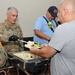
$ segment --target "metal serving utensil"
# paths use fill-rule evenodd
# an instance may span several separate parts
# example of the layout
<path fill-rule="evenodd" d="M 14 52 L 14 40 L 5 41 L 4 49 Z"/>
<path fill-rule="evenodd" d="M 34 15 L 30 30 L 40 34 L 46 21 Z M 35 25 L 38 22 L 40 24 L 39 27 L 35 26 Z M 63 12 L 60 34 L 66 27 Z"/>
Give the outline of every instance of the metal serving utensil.
<path fill-rule="evenodd" d="M 22 40 L 18 39 L 19 42 L 27 43 L 27 41 Z"/>

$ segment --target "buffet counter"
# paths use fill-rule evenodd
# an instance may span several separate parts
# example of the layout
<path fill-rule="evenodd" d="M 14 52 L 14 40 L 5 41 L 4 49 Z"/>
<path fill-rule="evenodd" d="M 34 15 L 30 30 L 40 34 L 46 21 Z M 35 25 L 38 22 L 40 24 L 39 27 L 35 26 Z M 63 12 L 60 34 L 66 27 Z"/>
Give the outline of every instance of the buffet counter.
<path fill-rule="evenodd" d="M 42 74 L 40 75 L 45 74 L 46 75 L 48 68 L 48 64 L 50 63 L 50 59 L 40 57 L 31 53 L 29 52 L 31 51 L 23 51 L 21 52 L 14 53 L 12 54 L 13 53 L 8 54 L 9 56 L 9 63 L 11 63 L 11 64 L 16 66 L 17 67 L 18 75 L 19 75 L 19 69 L 23 71 L 26 75 L 38 75 Z M 48 75 L 49 75 L 49 74 L 48 73 Z"/>

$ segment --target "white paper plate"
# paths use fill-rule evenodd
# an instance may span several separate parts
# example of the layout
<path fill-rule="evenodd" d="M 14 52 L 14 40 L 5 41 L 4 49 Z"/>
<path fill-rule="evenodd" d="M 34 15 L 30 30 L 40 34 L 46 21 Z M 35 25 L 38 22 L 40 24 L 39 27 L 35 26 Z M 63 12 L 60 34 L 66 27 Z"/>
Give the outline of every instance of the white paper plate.
<path fill-rule="evenodd" d="M 30 49 L 31 47 L 26 44 L 25 43 L 25 47 Z"/>

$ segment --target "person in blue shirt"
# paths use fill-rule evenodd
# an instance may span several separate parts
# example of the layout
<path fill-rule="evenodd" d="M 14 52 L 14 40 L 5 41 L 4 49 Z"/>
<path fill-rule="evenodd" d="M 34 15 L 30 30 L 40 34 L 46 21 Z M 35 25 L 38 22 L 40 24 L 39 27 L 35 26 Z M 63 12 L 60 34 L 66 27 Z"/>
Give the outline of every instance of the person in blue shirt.
<path fill-rule="evenodd" d="M 35 43 L 39 43 L 38 42 L 41 44 L 48 44 L 48 43 L 50 40 L 57 25 L 55 21 L 55 19 L 57 16 L 58 10 L 56 6 L 53 6 L 49 7 L 46 13 L 46 15 L 39 17 L 36 22 L 34 29 L 34 38 L 33 39 Z"/>

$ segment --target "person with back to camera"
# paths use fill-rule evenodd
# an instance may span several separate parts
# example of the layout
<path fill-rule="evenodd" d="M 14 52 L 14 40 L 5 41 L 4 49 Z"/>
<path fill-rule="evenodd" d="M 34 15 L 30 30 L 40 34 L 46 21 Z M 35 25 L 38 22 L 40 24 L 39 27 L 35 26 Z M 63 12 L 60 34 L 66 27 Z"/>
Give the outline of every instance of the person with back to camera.
<path fill-rule="evenodd" d="M 53 36 L 50 41 L 49 44 L 43 44 L 41 49 L 38 50 L 37 48 L 31 48 L 30 51 L 35 54 L 39 55 L 43 57 L 50 58 L 51 56 L 50 70 L 51 68 L 51 75 L 75 75 L 75 0 L 61 0 L 61 1 L 58 7 L 58 16 L 62 24 L 57 27 L 53 35 Z"/>
<path fill-rule="evenodd" d="M 2 43 L 4 47 L 6 52 L 9 53 L 10 52 L 14 52 L 23 50 L 23 48 L 19 46 L 21 44 L 17 41 L 15 41 L 19 38 L 22 38 L 23 36 L 23 34 L 19 24 L 17 23 L 16 23 L 18 16 L 18 10 L 14 7 L 9 7 L 7 10 L 6 17 L 7 15 L 7 18 L 4 22 L 0 23 L 0 40 Z M 13 36 L 15 37 L 12 37 Z M 14 40 L 14 38 L 15 38 L 15 39 Z M 12 41 L 12 39 L 13 39 L 13 40 Z"/>
<path fill-rule="evenodd" d="M 50 7 L 49 7 L 46 13 L 47 14 L 43 16 L 38 18 L 38 20 L 36 22 L 34 29 L 34 38 L 33 39 L 35 43 L 39 43 L 38 42 L 41 44 L 48 44 L 48 43 L 50 40 L 57 25 L 56 21 L 55 23 L 55 19 L 57 16 L 58 10 L 56 6 L 52 6 Z"/>

